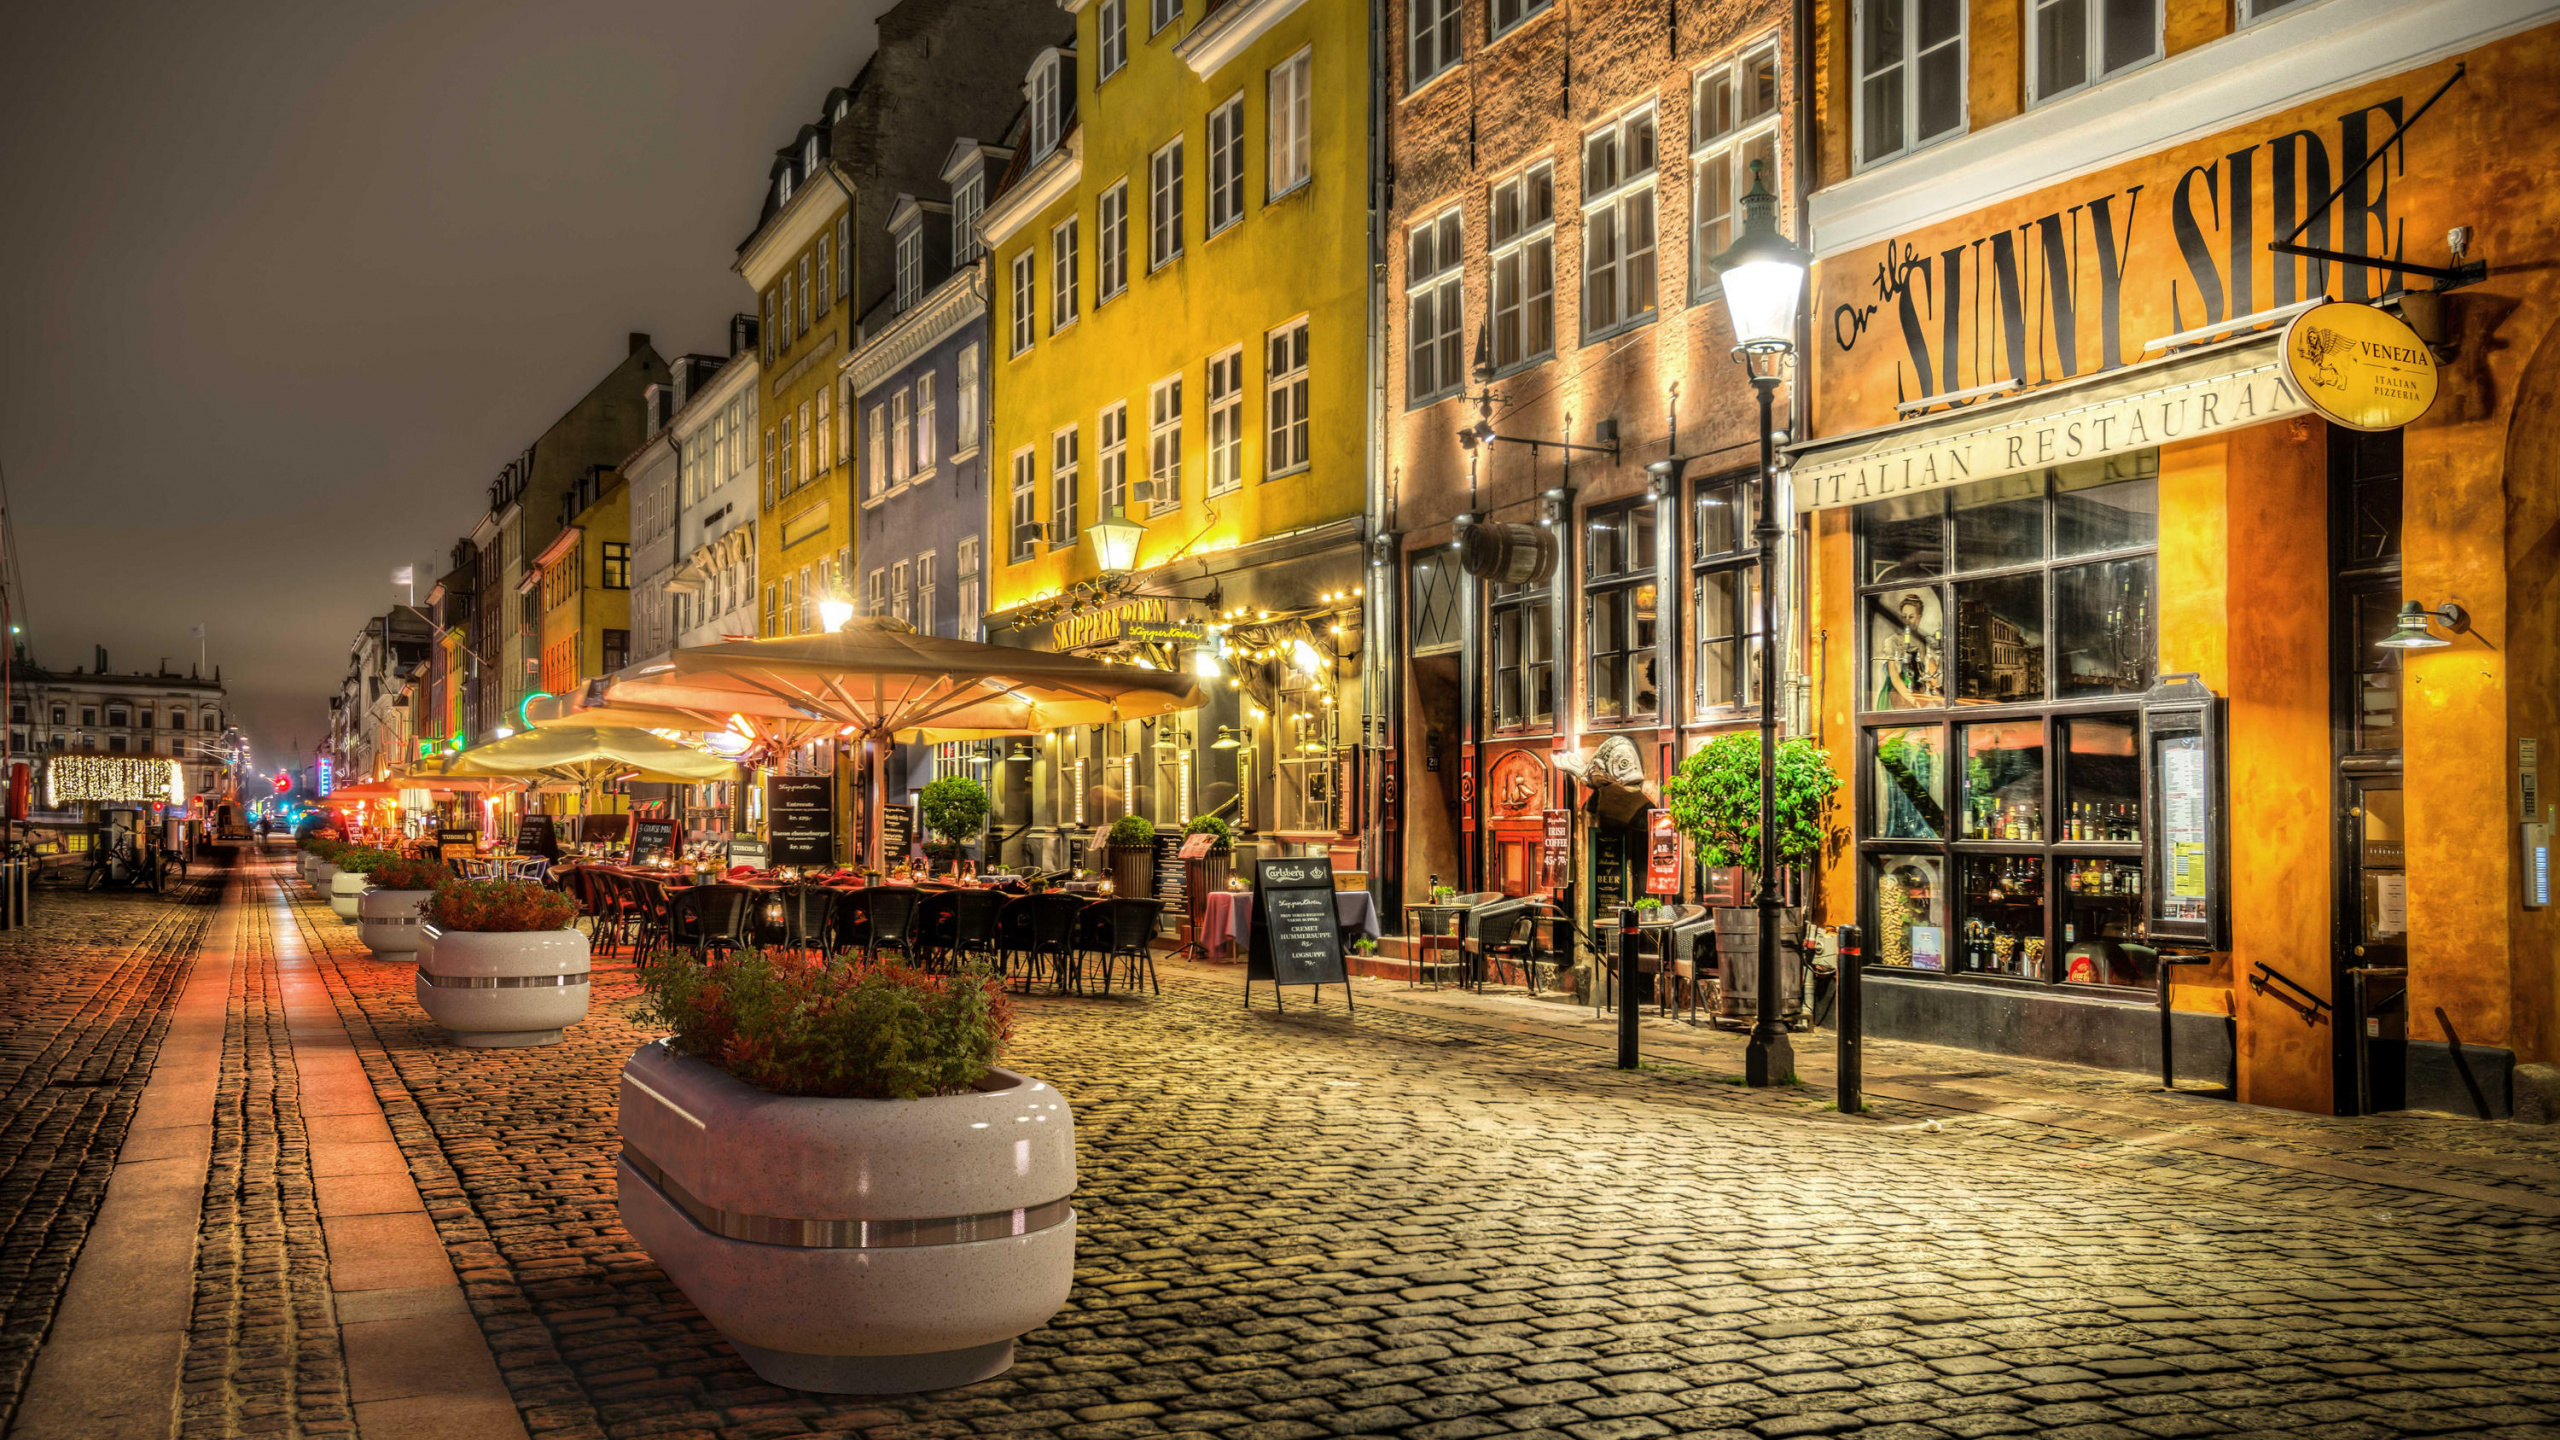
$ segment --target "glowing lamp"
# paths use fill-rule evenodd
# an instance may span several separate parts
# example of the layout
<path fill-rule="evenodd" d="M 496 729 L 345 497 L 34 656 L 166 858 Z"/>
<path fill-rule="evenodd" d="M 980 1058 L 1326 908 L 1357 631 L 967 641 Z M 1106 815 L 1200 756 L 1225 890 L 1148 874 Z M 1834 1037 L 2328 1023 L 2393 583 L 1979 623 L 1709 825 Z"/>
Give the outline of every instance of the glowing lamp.
<path fill-rule="evenodd" d="M 1791 350 L 1799 302 L 1808 265 L 1807 256 L 1779 230 L 1775 218 L 1777 199 L 1766 189 L 1762 162 L 1754 161 L 1752 188 L 1743 198 L 1744 221 L 1736 243 L 1709 262 L 1717 272 L 1739 349 L 1749 353 L 1782 354 Z"/>
<path fill-rule="evenodd" d="M 855 607 L 851 602 L 835 596 L 830 596 L 819 601 L 818 608 L 822 628 L 830 634 L 840 630 L 855 616 Z"/>
<path fill-rule="evenodd" d="M 1126 574 L 1134 569 L 1138 547 L 1145 534 L 1144 526 L 1125 518 L 1121 507 L 1114 506 L 1107 517 L 1086 529 L 1085 536 L 1092 543 L 1098 568 L 1103 574 Z"/>

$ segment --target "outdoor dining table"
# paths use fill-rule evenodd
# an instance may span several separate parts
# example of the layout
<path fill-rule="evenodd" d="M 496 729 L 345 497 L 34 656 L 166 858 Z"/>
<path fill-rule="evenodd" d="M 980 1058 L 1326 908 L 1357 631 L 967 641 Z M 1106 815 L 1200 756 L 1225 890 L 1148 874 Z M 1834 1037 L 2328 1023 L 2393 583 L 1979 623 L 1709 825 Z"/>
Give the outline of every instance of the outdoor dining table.
<path fill-rule="evenodd" d="M 1238 952 L 1248 944 L 1253 916 L 1253 894 L 1249 891 L 1227 890 L 1213 892 L 1204 897 L 1202 939 L 1212 957 L 1221 957 Z M 1377 940 L 1383 931 L 1371 895 L 1365 890 L 1336 890 L 1335 895 L 1338 928 L 1358 928 L 1368 939 Z"/>

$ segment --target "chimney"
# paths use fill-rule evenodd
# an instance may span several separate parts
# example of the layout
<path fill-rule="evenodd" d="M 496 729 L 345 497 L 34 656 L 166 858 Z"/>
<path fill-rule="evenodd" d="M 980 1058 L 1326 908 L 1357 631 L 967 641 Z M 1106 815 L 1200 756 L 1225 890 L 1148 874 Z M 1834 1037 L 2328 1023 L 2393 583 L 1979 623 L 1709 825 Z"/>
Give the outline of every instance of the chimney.
<path fill-rule="evenodd" d="M 101 645 L 95 647 L 95 673 L 102 675 L 108 673 L 108 656 L 106 648 Z"/>
<path fill-rule="evenodd" d="M 651 347 L 651 336 L 646 332 L 630 332 L 628 338 L 629 354 L 635 357 Z"/>

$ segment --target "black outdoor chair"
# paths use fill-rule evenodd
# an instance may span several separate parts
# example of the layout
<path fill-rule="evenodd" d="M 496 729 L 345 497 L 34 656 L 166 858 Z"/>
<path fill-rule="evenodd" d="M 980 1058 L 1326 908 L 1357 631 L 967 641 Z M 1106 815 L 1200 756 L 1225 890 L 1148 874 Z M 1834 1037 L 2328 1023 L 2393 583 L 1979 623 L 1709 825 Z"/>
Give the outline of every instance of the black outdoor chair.
<path fill-rule="evenodd" d="M 713 951 L 728 952 L 749 946 L 754 916 L 762 895 L 751 887 L 722 884 L 694 886 L 675 895 L 670 903 L 669 927 L 672 947 L 708 958 Z"/>
<path fill-rule="evenodd" d="M 1071 983 L 1078 994 L 1084 993 L 1086 962 L 1090 959 L 1101 961 L 1101 975 L 1104 992 L 1108 993 L 1110 976 L 1107 960 L 1112 944 L 1111 920 L 1113 905 L 1111 899 L 1079 897 L 1085 901 L 1076 918 L 1072 951 Z"/>
<path fill-rule="evenodd" d="M 916 916 L 912 924 L 911 949 L 928 968 L 940 968 L 948 963 L 955 936 L 958 892 L 954 890 L 937 890 L 918 887 L 920 895 Z"/>
<path fill-rule="evenodd" d="M 1063 991 L 1075 982 L 1080 919 L 1087 905 L 1083 897 L 1068 892 L 1048 891 L 1029 898 L 1031 924 L 1026 951 L 1035 970 L 1046 969 L 1053 984 Z"/>
<path fill-rule="evenodd" d="M 1153 898 L 1117 897 L 1093 908 L 1105 913 L 1104 940 L 1101 962 L 1104 993 L 1110 992 L 1112 970 L 1123 960 L 1128 964 L 1129 987 L 1133 993 L 1139 988 L 1142 975 L 1159 996 L 1162 990 L 1155 969 L 1152 943 L 1158 933 L 1164 901 Z"/>
<path fill-rule="evenodd" d="M 1012 898 L 998 891 L 978 889 L 955 892 L 952 901 L 950 934 L 946 943 L 948 956 L 954 965 L 964 965 L 974 961 L 983 963 L 998 973 L 1002 972 L 1002 956 L 999 944 L 999 918 Z"/>
<path fill-rule="evenodd" d="M 867 951 L 870 937 L 870 898 L 874 891 L 867 887 L 831 887 L 833 891 L 831 927 L 827 942 L 829 956 L 840 956 L 849 951 Z"/>
<path fill-rule="evenodd" d="M 1026 992 L 1037 972 L 1038 964 L 1035 948 L 1036 897 L 1028 894 L 1003 895 L 995 913 L 993 942 L 1000 967 L 1009 978 L 1019 978 Z"/>
<path fill-rule="evenodd" d="M 915 921 L 922 896 L 910 886 L 880 885 L 867 888 L 869 931 L 865 955 L 875 959 L 885 949 L 896 949 L 904 959 L 914 960 L 917 948 Z"/>
<path fill-rule="evenodd" d="M 758 935 L 768 945 L 784 949 L 818 951 L 827 945 L 836 902 L 835 894 L 824 887 L 812 884 L 789 886 L 771 895 L 769 908 L 780 912 L 759 922 Z"/>

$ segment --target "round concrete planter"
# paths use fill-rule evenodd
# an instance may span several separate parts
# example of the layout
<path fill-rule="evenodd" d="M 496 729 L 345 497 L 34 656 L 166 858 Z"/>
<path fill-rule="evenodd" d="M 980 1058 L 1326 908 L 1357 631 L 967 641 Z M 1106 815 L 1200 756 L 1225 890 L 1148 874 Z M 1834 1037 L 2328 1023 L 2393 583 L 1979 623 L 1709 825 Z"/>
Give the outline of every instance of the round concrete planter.
<path fill-rule="evenodd" d="M 590 955 L 587 935 L 575 930 L 498 933 L 443 930 L 431 923 L 420 926 L 415 988 L 420 1005 L 461 1046 L 488 1048 L 546 1045 L 559 1042 L 562 1028 L 585 1019 L 588 1010 Z"/>
<path fill-rule="evenodd" d="M 413 960 L 421 940 L 424 913 L 435 892 L 427 890 L 387 890 L 368 887 L 359 898 L 357 920 L 361 941 L 378 957 L 396 960 Z"/>
<path fill-rule="evenodd" d="M 352 922 L 358 919 L 358 902 L 369 885 L 369 877 L 365 872 L 338 870 L 331 879 L 328 891 L 331 907 L 341 919 Z"/>
<path fill-rule="evenodd" d="M 1065 1303 L 1072 1279 L 1076 1222 L 1069 1200 L 1077 1184 L 1071 1112 L 1048 1084 L 999 1068 L 974 1092 L 905 1102 L 780 1096 L 753 1087 L 708 1064 L 673 1053 L 662 1040 L 642 1047 L 624 1067 L 620 1088 L 617 1193 L 622 1223 L 761 1377 L 786 1388 L 848 1394 L 900 1394 L 964 1386 L 1010 1368 L 1015 1338 L 1046 1323 Z"/>
<path fill-rule="evenodd" d="M 315 877 L 316 856 L 307 851 L 297 852 L 296 860 L 297 872 L 306 883 L 311 883 Z"/>
<path fill-rule="evenodd" d="M 330 897 L 335 876 L 339 873 L 336 866 L 332 863 L 324 860 L 315 860 L 311 877 L 312 888 L 325 900 Z"/>

